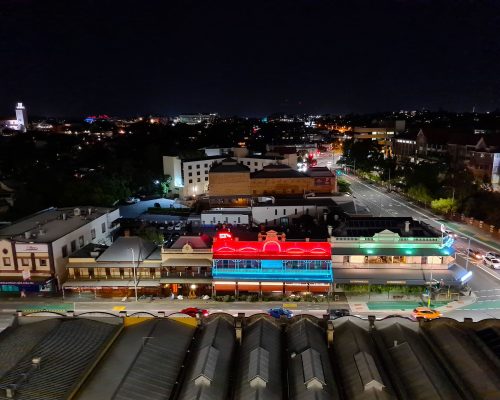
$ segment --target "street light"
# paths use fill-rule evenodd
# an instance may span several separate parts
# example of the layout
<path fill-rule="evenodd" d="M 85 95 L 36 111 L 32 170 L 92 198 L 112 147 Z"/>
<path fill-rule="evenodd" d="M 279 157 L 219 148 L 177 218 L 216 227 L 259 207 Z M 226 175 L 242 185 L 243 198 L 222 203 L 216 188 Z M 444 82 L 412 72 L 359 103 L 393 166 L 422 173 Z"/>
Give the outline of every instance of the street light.
<path fill-rule="evenodd" d="M 136 303 L 138 301 L 137 286 L 136 266 L 135 263 L 135 255 L 134 250 L 133 248 L 129 248 L 132 254 L 132 263 L 134 282 L 135 299 Z"/>
<path fill-rule="evenodd" d="M 470 246 L 471 238 L 469 237 L 464 237 L 460 236 L 461 239 L 468 239 L 468 245 L 466 251 L 466 263 L 465 268 L 467 272 L 468 270 L 469 259 L 470 251 Z"/>

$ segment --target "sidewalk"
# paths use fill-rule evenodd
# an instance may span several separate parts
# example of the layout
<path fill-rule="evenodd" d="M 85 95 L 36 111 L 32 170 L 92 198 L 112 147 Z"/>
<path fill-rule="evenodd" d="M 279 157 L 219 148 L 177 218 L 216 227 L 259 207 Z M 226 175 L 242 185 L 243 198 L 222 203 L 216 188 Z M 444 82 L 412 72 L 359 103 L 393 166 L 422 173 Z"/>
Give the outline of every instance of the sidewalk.
<path fill-rule="evenodd" d="M 500 242 L 491 235 L 487 233 L 482 230 L 471 225 L 445 219 L 441 219 L 441 221 L 448 226 L 454 231 L 460 232 L 472 237 L 473 238 L 481 241 L 494 248 L 500 252 Z"/>
<path fill-rule="evenodd" d="M 386 294 L 380 295 L 376 294 L 372 294 L 369 296 L 348 296 L 348 301 L 351 312 L 353 314 L 361 313 L 366 314 L 379 312 L 399 314 L 405 315 L 410 313 L 415 307 L 420 306 L 422 301 L 420 297 L 416 296 L 406 296 L 401 301 L 389 300 Z M 444 314 L 451 311 L 457 310 L 472 304 L 476 301 L 476 297 L 474 293 L 470 296 L 462 296 L 457 300 L 451 301 L 446 303 L 440 300 L 431 300 L 431 307 L 436 309 Z M 435 303 L 435 307 L 432 306 Z"/>

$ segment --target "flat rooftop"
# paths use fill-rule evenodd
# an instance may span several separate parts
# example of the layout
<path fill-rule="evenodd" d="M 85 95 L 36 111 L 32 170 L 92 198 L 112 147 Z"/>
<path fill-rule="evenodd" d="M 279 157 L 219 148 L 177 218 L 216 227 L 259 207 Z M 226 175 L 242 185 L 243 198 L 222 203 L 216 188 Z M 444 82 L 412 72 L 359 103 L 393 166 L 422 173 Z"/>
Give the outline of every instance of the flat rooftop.
<path fill-rule="evenodd" d="M 21 242 L 45 243 L 54 241 L 70 233 L 100 217 L 117 209 L 115 208 L 80 206 L 82 207 L 60 208 L 53 207 L 36 213 L 14 222 L 7 226 L 0 229 L 0 238 L 9 239 Z M 26 232 L 31 232 L 31 236 L 28 239 L 25 235 Z M 80 215 L 74 215 L 77 208 L 80 212 Z"/>
<path fill-rule="evenodd" d="M 415 220 L 410 217 L 349 217 L 344 220 L 339 222 L 333 229 L 332 236 L 337 237 L 370 237 L 377 233 L 387 230 L 398 234 L 403 237 L 421 237 L 436 238 L 442 236 L 431 227 L 425 223 Z M 409 225 L 405 226 L 408 221 Z"/>

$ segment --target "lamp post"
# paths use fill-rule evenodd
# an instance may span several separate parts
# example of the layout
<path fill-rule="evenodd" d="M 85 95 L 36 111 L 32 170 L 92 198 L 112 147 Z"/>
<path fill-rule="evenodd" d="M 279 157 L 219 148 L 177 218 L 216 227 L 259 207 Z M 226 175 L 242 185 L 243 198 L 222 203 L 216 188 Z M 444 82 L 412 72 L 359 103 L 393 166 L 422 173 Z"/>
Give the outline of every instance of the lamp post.
<path fill-rule="evenodd" d="M 468 239 L 468 243 L 466 251 L 466 263 L 465 268 L 467 272 L 468 270 L 469 259 L 470 253 L 470 244 L 471 238 L 469 237 L 462 237 L 462 236 L 459 238 L 464 239 Z"/>
<path fill-rule="evenodd" d="M 136 273 L 135 256 L 134 250 L 133 248 L 129 248 L 132 254 L 132 263 L 133 273 L 134 283 L 135 299 L 136 303 L 138 301 L 137 286 L 137 277 Z"/>

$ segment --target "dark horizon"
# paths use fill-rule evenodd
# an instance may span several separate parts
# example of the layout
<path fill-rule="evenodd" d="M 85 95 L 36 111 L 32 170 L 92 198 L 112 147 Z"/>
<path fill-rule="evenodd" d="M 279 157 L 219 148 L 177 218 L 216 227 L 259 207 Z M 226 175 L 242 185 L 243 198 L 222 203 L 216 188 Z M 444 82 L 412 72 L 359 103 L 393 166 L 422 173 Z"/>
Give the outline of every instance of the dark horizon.
<path fill-rule="evenodd" d="M 0 52 L 3 56 L 0 78 L 0 115 L 10 115 L 16 101 L 24 101 L 31 115 L 66 116 L 101 114 L 118 115 L 178 115 L 190 110 L 205 110 L 223 115 L 264 116 L 279 111 L 291 114 L 326 114 L 373 113 L 377 110 L 454 110 L 458 112 L 485 112 L 500 109 L 500 75 L 496 72 L 500 61 L 500 1 L 473 1 L 390 0 L 375 2 L 357 0 L 346 3 L 328 1 L 264 2 L 241 4 L 225 1 L 168 3 L 155 0 L 142 4 L 128 0 L 103 3 L 95 0 L 68 3 L 61 0 L 0 0 Z"/>

